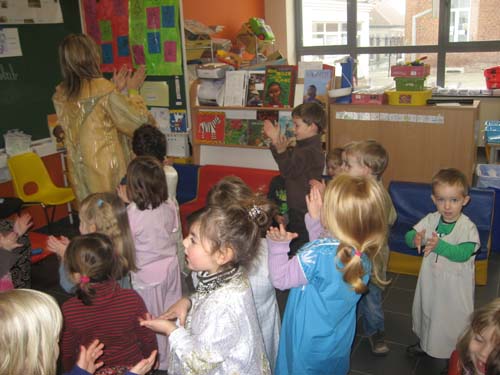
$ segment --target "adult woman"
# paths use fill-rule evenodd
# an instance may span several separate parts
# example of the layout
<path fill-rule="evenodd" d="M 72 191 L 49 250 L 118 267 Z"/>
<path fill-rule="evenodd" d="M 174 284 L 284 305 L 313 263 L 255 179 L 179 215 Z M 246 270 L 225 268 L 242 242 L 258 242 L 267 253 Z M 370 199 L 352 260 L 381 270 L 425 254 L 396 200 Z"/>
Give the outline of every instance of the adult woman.
<path fill-rule="evenodd" d="M 60 122 L 65 132 L 65 140 L 68 153 L 68 163 L 69 179 L 79 202 L 91 193 L 107 191 L 113 191 L 125 173 L 130 158 L 130 154 L 127 137 L 131 137 L 135 129 L 145 122 L 154 123 L 154 118 L 150 115 L 142 98 L 137 91 L 145 79 L 145 67 L 140 67 L 133 75 L 124 68 L 114 75 L 113 83 L 102 77 L 100 69 L 100 57 L 98 46 L 89 36 L 81 34 L 73 34 L 66 36 L 59 47 L 59 58 L 63 81 L 56 87 L 56 91 L 52 99 Z M 123 88 L 128 88 L 128 97 L 120 93 Z"/>

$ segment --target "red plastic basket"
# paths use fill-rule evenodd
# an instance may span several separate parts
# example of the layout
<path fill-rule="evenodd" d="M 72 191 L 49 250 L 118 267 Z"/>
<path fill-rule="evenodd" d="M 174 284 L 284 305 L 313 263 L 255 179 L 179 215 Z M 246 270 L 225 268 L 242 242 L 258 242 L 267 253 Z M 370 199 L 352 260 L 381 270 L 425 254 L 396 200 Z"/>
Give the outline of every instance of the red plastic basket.
<path fill-rule="evenodd" d="M 486 81 L 486 85 L 488 89 L 495 89 L 500 88 L 500 66 L 495 66 L 497 67 L 492 67 L 484 70 L 484 74 Z"/>

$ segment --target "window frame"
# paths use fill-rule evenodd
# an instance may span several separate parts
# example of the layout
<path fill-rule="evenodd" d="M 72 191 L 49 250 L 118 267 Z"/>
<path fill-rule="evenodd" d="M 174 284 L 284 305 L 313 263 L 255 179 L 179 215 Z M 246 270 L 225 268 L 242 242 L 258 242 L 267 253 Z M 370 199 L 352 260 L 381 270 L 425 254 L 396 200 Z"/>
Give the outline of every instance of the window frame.
<path fill-rule="evenodd" d="M 303 46 L 302 4 L 303 0 L 294 0 L 295 27 L 295 45 L 296 61 L 301 61 L 301 56 L 314 55 L 349 55 L 356 59 L 358 55 L 365 54 L 421 54 L 434 53 L 437 55 L 436 84 L 444 88 L 446 61 L 446 54 L 451 53 L 498 52 L 500 52 L 500 40 L 455 42 L 449 41 L 451 0 L 437 0 L 439 3 L 439 16 L 438 43 L 434 45 L 400 46 L 379 46 L 359 47 L 356 40 L 357 30 L 357 6 L 358 0 L 347 0 L 347 45 L 320 46 Z"/>

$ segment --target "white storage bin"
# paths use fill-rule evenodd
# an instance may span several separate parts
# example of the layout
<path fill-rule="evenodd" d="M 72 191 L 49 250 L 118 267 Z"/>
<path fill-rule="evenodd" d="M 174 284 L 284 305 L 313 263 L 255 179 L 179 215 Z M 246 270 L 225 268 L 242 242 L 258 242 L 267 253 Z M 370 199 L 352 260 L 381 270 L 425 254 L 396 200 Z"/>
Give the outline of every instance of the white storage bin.
<path fill-rule="evenodd" d="M 500 165 L 494 164 L 478 164 L 476 167 L 477 183 L 477 187 L 487 188 L 490 187 L 500 189 Z"/>

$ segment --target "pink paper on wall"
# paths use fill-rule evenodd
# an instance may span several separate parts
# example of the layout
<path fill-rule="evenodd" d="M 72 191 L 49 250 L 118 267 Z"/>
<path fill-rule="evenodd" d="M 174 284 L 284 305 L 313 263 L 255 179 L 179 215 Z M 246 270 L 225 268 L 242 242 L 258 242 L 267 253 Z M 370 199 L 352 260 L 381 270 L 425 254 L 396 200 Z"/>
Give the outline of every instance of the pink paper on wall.
<path fill-rule="evenodd" d="M 132 47 L 133 54 L 134 56 L 134 60 L 137 65 L 144 65 L 145 63 L 145 59 L 144 46 L 140 45 L 135 45 L 133 46 Z"/>
<path fill-rule="evenodd" d="M 106 58 L 101 63 L 101 70 L 104 72 L 113 72 L 114 69 L 119 69 L 124 65 L 131 69 L 132 65 L 131 55 L 128 50 L 128 44 L 126 43 L 129 33 L 128 19 L 129 13 L 128 6 L 129 0 L 82 0 L 82 7 L 84 12 L 85 24 L 85 30 L 95 41 L 99 45 L 101 50 L 107 51 Z"/>
<path fill-rule="evenodd" d="M 164 44 L 164 57 L 166 62 L 175 62 L 177 59 L 177 55 L 176 53 L 177 49 L 177 45 L 175 41 L 165 41 Z"/>
<path fill-rule="evenodd" d="M 147 25 L 148 29 L 159 29 L 160 27 L 160 9 L 161 8 L 157 7 L 146 8 L 147 16 Z"/>

